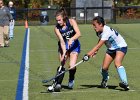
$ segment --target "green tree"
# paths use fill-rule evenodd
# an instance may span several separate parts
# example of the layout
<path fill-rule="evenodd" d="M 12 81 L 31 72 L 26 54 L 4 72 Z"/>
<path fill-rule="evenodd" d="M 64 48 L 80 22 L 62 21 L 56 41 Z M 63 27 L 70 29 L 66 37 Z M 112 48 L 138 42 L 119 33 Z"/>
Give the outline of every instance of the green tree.
<path fill-rule="evenodd" d="M 56 5 L 67 7 L 70 7 L 70 4 L 72 0 L 53 0 L 53 3 Z"/>

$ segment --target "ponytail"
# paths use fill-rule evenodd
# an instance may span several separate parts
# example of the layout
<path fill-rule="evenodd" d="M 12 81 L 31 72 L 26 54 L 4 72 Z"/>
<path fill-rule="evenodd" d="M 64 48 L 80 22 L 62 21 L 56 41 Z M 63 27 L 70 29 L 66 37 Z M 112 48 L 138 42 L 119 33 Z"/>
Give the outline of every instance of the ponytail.
<path fill-rule="evenodd" d="M 61 8 L 56 12 L 55 17 L 59 16 L 60 14 L 62 16 L 64 21 L 66 21 L 67 17 L 68 18 L 66 10 L 65 11 L 64 7 Z"/>

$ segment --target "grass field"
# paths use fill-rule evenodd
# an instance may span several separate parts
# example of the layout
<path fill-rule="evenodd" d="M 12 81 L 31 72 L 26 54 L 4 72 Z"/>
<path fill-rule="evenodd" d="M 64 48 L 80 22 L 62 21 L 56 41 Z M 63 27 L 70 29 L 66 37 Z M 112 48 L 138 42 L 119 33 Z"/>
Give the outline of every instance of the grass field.
<path fill-rule="evenodd" d="M 109 70 L 110 79 L 108 82 L 108 88 L 104 89 L 98 88 L 101 82 L 100 67 L 102 63 L 103 57 L 106 50 L 105 46 L 101 48 L 96 58 L 93 58 L 88 61 L 77 66 L 77 70 L 74 89 L 69 91 L 67 88 L 68 77 L 68 73 L 66 73 L 64 78 L 62 92 L 58 93 L 48 93 L 46 90 L 51 83 L 47 84 L 42 84 L 42 80 L 51 78 L 56 73 L 56 69 L 59 65 L 57 49 L 57 39 L 55 35 L 53 30 L 54 26 L 30 26 L 30 47 L 29 54 L 30 52 L 29 61 L 30 68 L 29 71 L 29 100 L 138 100 L 140 92 L 140 76 L 139 72 L 140 60 L 140 35 L 139 31 L 140 27 L 140 24 L 109 24 L 111 26 L 119 31 L 125 39 L 128 45 L 128 52 L 123 62 L 127 72 L 130 87 L 130 91 L 124 91 L 118 86 L 119 80 L 118 75 L 115 68 L 112 63 Z M 22 50 L 25 32 L 25 28 L 22 26 L 15 26 L 15 35 L 14 39 L 10 41 L 10 48 L 0 48 L 0 100 L 15 100 L 17 86 L 20 67 L 22 55 Z M 96 44 L 98 39 L 95 34 L 94 30 L 92 29 L 92 25 L 79 25 L 81 31 L 82 37 L 80 38 L 81 44 L 81 53 L 79 57 L 78 61 L 80 61 L 85 53 L 86 53 Z"/>

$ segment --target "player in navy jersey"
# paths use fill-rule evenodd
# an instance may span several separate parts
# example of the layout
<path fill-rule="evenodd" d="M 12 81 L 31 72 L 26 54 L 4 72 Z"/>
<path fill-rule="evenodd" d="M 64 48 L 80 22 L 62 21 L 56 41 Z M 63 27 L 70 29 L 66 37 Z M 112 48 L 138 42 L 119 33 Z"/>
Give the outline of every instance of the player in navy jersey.
<path fill-rule="evenodd" d="M 56 21 L 57 23 L 55 29 L 54 29 L 59 41 L 58 42 L 58 49 L 60 61 L 60 62 L 64 63 L 63 62 L 65 58 L 67 60 L 69 57 L 69 66 L 70 68 L 74 66 L 75 65 L 78 58 L 78 54 L 80 53 L 80 43 L 78 39 L 81 35 L 80 31 L 77 24 L 76 20 L 67 17 L 67 14 L 64 8 L 61 8 L 61 9 L 57 11 L 55 17 L 56 17 Z M 73 68 L 73 69 L 69 71 L 69 75 L 68 86 L 71 90 L 73 88 L 75 75 L 76 72 L 76 68 Z M 56 83 L 61 84 L 62 80 Z"/>
<path fill-rule="evenodd" d="M 127 78 L 126 72 L 124 66 L 122 64 L 123 59 L 125 55 L 127 52 L 127 45 L 124 39 L 123 38 L 117 31 L 110 27 L 106 25 L 105 26 L 105 22 L 103 18 L 99 16 L 98 16 L 93 19 L 93 26 L 95 30 L 97 35 L 99 38 L 99 40 L 96 46 L 88 52 L 86 56 L 87 56 L 91 57 L 96 55 L 97 51 L 100 49 L 103 44 L 105 44 L 107 48 L 107 49 L 103 62 L 101 69 L 102 79 L 101 86 L 102 88 L 106 88 L 107 86 L 107 82 L 109 78 L 109 76 L 108 72 L 109 66 L 113 61 L 114 59 L 114 63 L 117 71 L 120 78 L 120 80 L 121 82 L 119 83 L 120 87 L 124 88 L 124 90 L 129 90 L 129 88 Z"/>

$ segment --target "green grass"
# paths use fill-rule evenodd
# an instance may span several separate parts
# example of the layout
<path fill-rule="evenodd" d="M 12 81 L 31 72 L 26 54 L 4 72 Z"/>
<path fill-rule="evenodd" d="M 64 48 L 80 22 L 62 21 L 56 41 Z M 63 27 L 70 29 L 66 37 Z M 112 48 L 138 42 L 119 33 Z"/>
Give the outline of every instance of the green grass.
<path fill-rule="evenodd" d="M 14 40 L 11 40 L 10 43 L 10 47 L 8 48 L 0 48 L 0 100 L 14 100 L 16 93 L 16 88 L 17 84 L 18 76 L 20 65 L 22 51 L 23 43 L 23 39 L 25 31 L 24 27 L 16 27 Z"/>
<path fill-rule="evenodd" d="M 139 72 L 140 58 L 139 59 L 140 53 L 140 41 L 139 36 L 140 38 L 139 28 L 140 24 L 111 24 L 109 25 L 118 30 L 123 36 L 128 44 L 128 52 L 123 62 L 124 67 L 125 66 L 131 91 L 121 91 L 121 89 L 118 85 L 119 81 L 118 75 L 114 66 L 112 62 L 109 70 L 110 78 L 109 83 L 108 81 L 109 88 L 105 89 L 98 88 L 101 80 L 100 69 L 106 48 L 103 46 L 96 57 L 91 59 L 87 62 L 81 64 L 77 66 L 77 70 L 74 89 L 73 90 L 69 90 L 66 88 L 68 80 L 68 73 L 66 73 L 63 83 L 64 87 L 60 93 L 47 93 L 46 89 L 51 83 L 47 84 L 43 84 L 40 82 L 44 79 L 48 79 L 55 75 L 56 69 L 59 65 L 57 49 L 57 39 L 54 32 L 54 26 L 30 26 L 30 60 L 29 83 L 29 100 L 112 100 L 138 100 L 140 91 L 140 76 Z M 24 36 L 25 31 L 24 27 L 20 26 L 15 26 L 15 35 L 14 39 L 10 41 L 10 48 L 0 48 L 0 87 L 0 100 L 14 100 L 16 95 L 16 90 L 19 71 L 20 67 L 22 51 Z M 79 25 L 82 36 L 80 39 L 81 45 L 82 50 L 80 55 L 78 61 L 82 59 L 83 55 L 89 51 L 96 44 L 98 40 L 93 29 L 92 30 L 92 25 Z"/>

